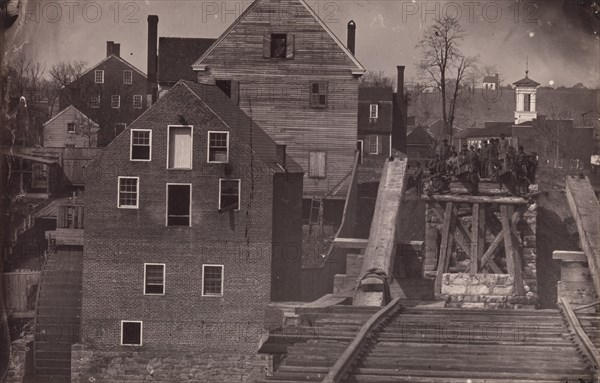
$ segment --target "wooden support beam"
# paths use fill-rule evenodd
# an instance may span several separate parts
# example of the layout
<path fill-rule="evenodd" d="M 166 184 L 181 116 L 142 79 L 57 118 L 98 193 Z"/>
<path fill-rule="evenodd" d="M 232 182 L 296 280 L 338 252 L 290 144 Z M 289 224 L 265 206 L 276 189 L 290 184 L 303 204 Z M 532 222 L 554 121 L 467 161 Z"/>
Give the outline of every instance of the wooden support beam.
<path fill-rule="evenodd" d="M 479 217 L 478 240 L 478 248 L 477 259 L 480 259 L 483 255 L 485 251 L 486 227 L 486 206 L 487 205 L 483 204 L 479 206 Z"/>
<path fill-rule="evenodd" d="M 501 205 L 500 210 L 500 217 L 502 224 L 505 254 L 506 257 L 507 267 L 509 275 L 514 276 L 515 272 L 514 247 L 513 247 L 511 230 L 509 222 L 509 216 L 508 210 L 506 205 Z"/>
<path fill-rule="evenodd" d="M 465 203 L 481 203 L 510 204 L 527 204 L 529 201 L 521 197 L 507 197 L 485 196 L 461 195 L 443 195 L 445 194 L 437 195 L 430 195 L 425 194 L 421 198 L 426 201 L 444 202 Z"/>
<path fill-rule="evenodd" d="M 471 236 L 470 267 L 470 274 L 478 274 L 478 258 L 480 242 L 479 238 L 480 236 L 480 204 L 474 204 L 472 214 Z"/>
<path fill-rule="evenodd" d="M 498 247 L 502 242 L 504 237 L 504 231 L 501 231 L 496 237 L 489 247 L 482 256 L 480 262 L 480 267 L 483 268 L 492 258 L 495 252 Z"/>
<path fill-rule="evenodd" d="M 519 221 L 519 213 L 514 211 L 514 206 L 506 206 L 507 212 L 508 222 L 510 229 L 510 235 L 513 246 L 513 256 L 515 268 L 514 271 L 515 293 L 518 295 L 525 295 L 523 281 L 523 265 L 521 253 L 522 253 L 522 244 L 518 234 L 516 223 Z"/>
<path fill-rule="evenodd" d="M 441 294 L 441 289 L 443 274 L 446 270 L 449 258 L 452 248 L 452 241 L 453 237 L 452 232 L 455 226 L 456 212 L 455 206 L 452 202 L 448 202 L 446 206 L 443 224 L 441 245 L 440 248 L 440 253 L 438 258 L 438 262 L 435 283 L 435 294 Z"/>
<path fill-rule="evenodd" d="M 454 232 L 453 230 L 454 239 L 459 246 L 466 254 L 470 254 L 470 245 L 469 247 L 470 239 L 469 241 L 470 236 L 467 230 L 465 230 L 460 220 L 456 219 L 456 226 Z"/>

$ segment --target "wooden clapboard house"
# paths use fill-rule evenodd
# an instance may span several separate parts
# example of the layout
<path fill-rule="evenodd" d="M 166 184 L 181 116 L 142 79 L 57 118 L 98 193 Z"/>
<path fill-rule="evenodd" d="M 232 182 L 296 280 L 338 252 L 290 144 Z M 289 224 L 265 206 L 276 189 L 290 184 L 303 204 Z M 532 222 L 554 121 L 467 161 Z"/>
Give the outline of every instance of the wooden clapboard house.
<path fill-rule="evenodd" d="M 268 135 L 300 165 L 305 174 L 304 185 L 304 199 L 343 201 L 351 182 L 351 174 L 356 162 L 358 95 L 358 78 L 366 71 L 353 55 L 354 23 L 349 24 L 352 36 L 348 48 L 339 40 L 304 0 L 256 0 L 246 10 L 199 58 L 191 67 L 197 72 L 197 82 L 217 85 L 249 116 L 266 131 Z"/>

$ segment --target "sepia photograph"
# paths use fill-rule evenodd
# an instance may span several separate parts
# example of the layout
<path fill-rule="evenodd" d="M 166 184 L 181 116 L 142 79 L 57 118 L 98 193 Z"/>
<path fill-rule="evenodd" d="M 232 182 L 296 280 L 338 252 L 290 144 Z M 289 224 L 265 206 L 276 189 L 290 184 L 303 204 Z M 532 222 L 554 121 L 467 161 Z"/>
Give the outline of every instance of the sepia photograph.
<path fill-rule="evenodd" d="M 0 0 L 0 383 L 600 383 L 600 0 Z"/>

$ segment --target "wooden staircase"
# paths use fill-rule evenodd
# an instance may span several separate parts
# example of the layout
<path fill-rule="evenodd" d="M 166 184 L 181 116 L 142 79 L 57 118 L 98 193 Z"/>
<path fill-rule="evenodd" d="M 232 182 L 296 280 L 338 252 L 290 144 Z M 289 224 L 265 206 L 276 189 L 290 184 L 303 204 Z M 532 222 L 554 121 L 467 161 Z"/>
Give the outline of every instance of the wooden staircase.
<path fill-rule="evenodd" d="M 35 375 L 39 377 L 45 377 L 49 381 L 59 383 L 70 383 L 71 369 L 71 345 L 78 342 L 80 337 L 80 320 L 82 273 L 82 247 L 63 247 L 50 253 L 42 272 L 38 293 L 35 322 L 35 332 L 33 356 Z"/>
<path fill-rule="evenodd" d="M 592 365 L 581 353 L 558 310 L 489 310 L 432 308 L 424 307 L 403 308 L 391 314 L 382 325 L 378 325 L 371 332 L 345 377 L 330 381 L 326 377 L 363 325 L 377 308 L 350 306 L 335 306 L 327 308 L 300 311 L 302 327 L 293 337 L 290 329 L 283 329 L 282 334 L 271 340 L 286 343 L 287 353 L 276 370 L 259 382 L 323 382 L 374 383 L 401 382 L 436 383 L 538 383 L 591 382 L 594 377 Z"/>

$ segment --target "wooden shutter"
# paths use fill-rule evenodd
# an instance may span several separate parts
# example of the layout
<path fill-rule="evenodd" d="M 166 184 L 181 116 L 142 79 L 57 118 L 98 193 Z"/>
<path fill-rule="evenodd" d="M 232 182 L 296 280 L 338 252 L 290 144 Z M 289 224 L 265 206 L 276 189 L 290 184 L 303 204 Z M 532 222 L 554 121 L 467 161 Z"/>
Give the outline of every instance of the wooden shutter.
<path fill-rule="evenodd" d="M 319 82 L 319 97 L 324 96 L 325 98 L 325 102 L 322 104 L 319 100 L 319 106 L 322 107 L 326 107 L 328 103 L 328 82 L 326 81 L 321 81 L 323 82 Z"/>
<path fill-rule="evenodd" d="M 325 175 L 326 163 L 326 159 L 325 152 L 317 152 L 318 162 L 318 173 L 317 177 L 321 178 L 325 178 L 326 174 Z"/>
<path fill-rule="evenodd" d="M 383 136 L 378 136 L 378 154 L 383 154 Z"/>
<path fill-rule="evenodd" d="M 271 56 L 271 34 L 266 32 L 263 36 L 263 58 L 270 58 Z"/>
<path fill-rule="evenodd" d="M 294 57 L 295 40 L 293 34 L 287 34 L 286 37 L 286 44 L 287 42 L 286 51 L 286 59 L 293 59 Z"/>
<path fill-rule="evenodd" d="M 311 82 L 309 92 L 310 107 L 313 108 L 317 107 L 319 103 L 319 86 L 320 86 L 318 82 Z"/>

